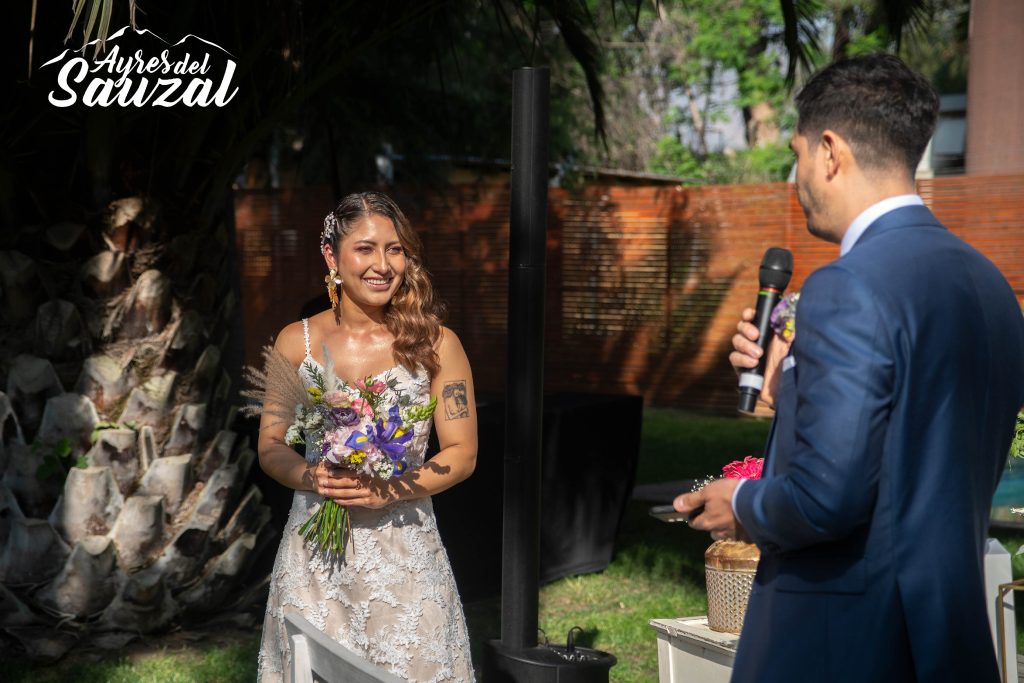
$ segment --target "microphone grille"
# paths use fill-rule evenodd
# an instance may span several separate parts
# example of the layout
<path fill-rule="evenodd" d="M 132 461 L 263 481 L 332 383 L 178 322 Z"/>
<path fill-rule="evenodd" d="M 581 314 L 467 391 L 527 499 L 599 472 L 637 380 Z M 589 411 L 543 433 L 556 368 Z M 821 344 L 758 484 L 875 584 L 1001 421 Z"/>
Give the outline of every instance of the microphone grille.
<path fill-rule="evenodd" d="M 789 250 L 777 247 L 767 249 L 762 260 L 759 272 L 760 286 L 765 287 L 772 287 L 781 291 L 787 287 L 792 276 L 793 264 L 793 256 Z"/>

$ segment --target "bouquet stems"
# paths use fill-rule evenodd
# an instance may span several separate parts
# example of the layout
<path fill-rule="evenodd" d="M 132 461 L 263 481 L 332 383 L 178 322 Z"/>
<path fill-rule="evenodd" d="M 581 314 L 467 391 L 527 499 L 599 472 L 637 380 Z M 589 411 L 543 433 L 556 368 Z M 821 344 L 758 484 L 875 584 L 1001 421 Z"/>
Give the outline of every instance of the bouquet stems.
<path fill-rule="evenodd" d="M 324 498 L 320 507 L 298 530 L 298 534 L 308 542 L 312 542 L 321 549 L 343 559 L 351 528 L 348 509 L 340 505 L 333 500 Z"/>

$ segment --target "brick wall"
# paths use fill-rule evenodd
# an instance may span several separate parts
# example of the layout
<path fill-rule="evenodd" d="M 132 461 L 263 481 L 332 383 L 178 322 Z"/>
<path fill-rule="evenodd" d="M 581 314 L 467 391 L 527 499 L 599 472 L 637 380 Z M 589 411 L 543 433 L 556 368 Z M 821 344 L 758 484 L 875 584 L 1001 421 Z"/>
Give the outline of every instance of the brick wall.
<path fill-rule="evenodd" d="M 574 191 L 552 189 L 549 198 L 545 384 L 549 390 L 642 394 L 648 404 L 734 415 L 735 381 L 726 359 L 739 310 L 754 303 L 760 259 L 769 246 L 785 246 L 795 253 L 794 289 L 816 268 L 836 257 L 839 248 L 809 236 L 792 184 L 775 184 L 699 187 L 589 185 Z M 393 194 L 424 239 L 427 266 L 449 311 L 448 324 L 460 335 L 470 357 L 479 394 L 500 394 L 505 378 L 508 235 L 508 184 L 494 181 L 453 186 L 443 194 L 396 189 Z M 236 192 L 236 225 L 243 270 L 243 306 L 248 343 L 247 360 L 255 362 L 260 344 L 297 316 L 302 304 L 322 291 L 324 267 L 317 247 L 322 218 L 332 203 L 328 188 L 306 188 L 290 192 Z M 941 221 L 996 262 L 1020 297 L 1024 294 L 1024 176 L 960 177 L 921 180 L 918 190 Z"/>

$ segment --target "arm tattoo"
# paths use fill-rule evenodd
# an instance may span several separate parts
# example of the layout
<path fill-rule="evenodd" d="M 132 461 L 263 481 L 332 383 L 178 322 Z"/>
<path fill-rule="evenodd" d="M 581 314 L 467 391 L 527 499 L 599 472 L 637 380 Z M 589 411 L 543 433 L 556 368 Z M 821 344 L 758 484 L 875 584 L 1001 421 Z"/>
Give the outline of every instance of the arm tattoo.
<path fill-rule="evenodd" d="M 445 415 L 446 419 L 451 420 L 466 418 L 470 416 L 467 398 L 466 381 L 463 379 L 444 383 L 442 395 Z"/>

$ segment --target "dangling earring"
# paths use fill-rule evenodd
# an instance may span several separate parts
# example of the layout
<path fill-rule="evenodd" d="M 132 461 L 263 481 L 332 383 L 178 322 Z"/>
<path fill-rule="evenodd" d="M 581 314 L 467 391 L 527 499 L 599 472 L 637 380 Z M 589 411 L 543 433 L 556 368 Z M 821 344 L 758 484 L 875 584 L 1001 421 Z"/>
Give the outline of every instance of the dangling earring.
<path fill-rule="evenodd" d="M 337 270 L 332 268 L 324 279 L 327 289 L 332 309 L 337 315 L 339 303 L 338 289 L 342 284 L 342 279 L 338 277 Z"/>

